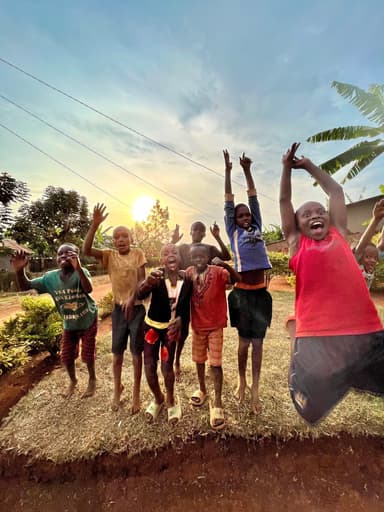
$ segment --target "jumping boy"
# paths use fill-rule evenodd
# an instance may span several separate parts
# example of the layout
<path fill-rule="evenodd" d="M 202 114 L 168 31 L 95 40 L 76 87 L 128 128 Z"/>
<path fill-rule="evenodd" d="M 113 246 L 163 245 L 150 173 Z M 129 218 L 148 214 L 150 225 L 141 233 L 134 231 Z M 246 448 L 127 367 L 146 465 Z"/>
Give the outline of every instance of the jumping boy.
<path fill-rule="evenodd" d="M 282 158 L 283 166 L 280 187 L 280 206 L 282 226 L 290 253 L 290 267 L 296 275 L 296 294 L 295 303 L 296 335 L 289 374 L 289 383 L 292 400 L 297 411 L 307 422 L 314 424 L 327 415 L 351 388 L 384 395 L 384 331 L 360 269 L 352 252 L 345 239 L 347 232 L 347 219 L 343 188 L 332 177 L 305 157 L 297 158 L 296 154 L 299 144 L 295 142 Z M 307 201 L 295 213 L 291 200 L 291 179 L 292 169 L 305 169 L 319 184 L 329 198 L 329 213 L 319 202 Z"/>
<path fill-rule="evenodd" d="M 261 404 L 259 398 L 259 381 L 262 361 L 263 343 L 267 327 L 270 326 L 272 314 L 272 299 L 266 287 L 265 270 L 271 268 L 262 236 L 262 224 L 261 213 L 254 182 L 251 172 L 251 159 L 243 154 L 240 158 L 240 164 L 243 170 L 247 185 L 248 205 L 241 203 L 235 206 L 231 183 L 231 175 L 232 165 L 228 151 L 224 149 L 225 173 L 225 225 L 235 259 L 235 268 L 241 276 L 241 282 L 237 283 L 228 296 L 228 301 L 231 325 L 237 328 L 238 334 L 238 361 L 239 381 L 236 393 L 239 402 L 243 402 L 247 386 L 246 373 L 249 347 L 252 346 L 252 375 L 251 398 L 251 411 L 255 414 L 261 413 Z"/>
<path fill-rule="evenodd" d="M 212 265 L 208 265 L 209 255 L 207 247 L 203 244 L 193 244 L 191 248 L 191 256 L 192 266 L 187 269 L 185 275 L 185 283 L 192 283 L 191 312 L 192 336 L 192 360 L 196 363 L 196 367 L 199 384 L 199 389 L 195 391 L 191 397 L 191 404 L 197 407 L 202 406 L 206 400 L 207 394 L 205 379 L 205 362 L 209 360 L 211 374 L 214 387 L 214 399 L 210 406 L 210 426 L 217 431 L 225 427 L 225 421 L 222 400 L 222 387 L 223 377 L 222 364 L 223 330 L 227 323 L 226 285 L 241 280 L 240 275 L 230 266 L 218 258 L 213 258 Z"/>
<path fill-rule="evenodd" d="M 61 340 L 60 353 L 61 363 L 65 367 L 70 379 L 70 384 L 65 395 L 69 399 L 73 394 L 77 384 L 75 368 L 75 360 L 78 356 L 80 339 L 82 340 L 81 355 L 83 362 L 87 364 L 89 377 L 88 386 L 82 397 L 86 398 L 94 395 L 96 387 L 95 362 L 95 350 L 97 327 L 97 307 L 95 302 L 89 294 L 93 291 L 89 271 L 82 267 L 79 260 L 79 248 L 72 244 L 67 243 L 60 246 L 57 252 L 57 261 L 59 269 L 50 271 L 40 277 L 30 280 L 26 277 L 25 268 L 28 263 L 28 256 L 22 251 L 17 251 L 10 260 L 15 271 L 18 288 L 23 291 L 33 289 L 37 290 L 39 294 L 48 293 L 52 296 L 58 311 L 63 320 L 63 332 Z"/>
<path fill-rule="evenodd" d="M 92 246 L 95 234 L 98 228 L 107 217 L 104 204 L 98 204 L 94 208 L 92 222 L 83 244 L 83 252 L 98 259 L 107 270 L 111 281 L 114 304 L 112 315 L 112 343 L 113 363 L 114 393 L 112 403 L 112 410 L 118 410 L 120 403 L 120 399 L 123 388 L 121 381 L 122 366 L 124 355 L 127 346 L 128 336 L 130 340 L 130 350 L 132 355 L 134 380 L 131 412 L 135 415 L 140 409 L 140 386 L 142 370 L 143 332 L 143 324 L 145 313 L 144 305 L 136 297 L 138 283 L 145 279 L 145 269 L 146 259 L 142 250 L 138 248 L 131 248 L 131 235 L 129 229 L 123 226 L 116 227 L 113 232 L 113 243 L 116 249 L 98 249 Z"/>
<path fill-rule="evenodd" d="M 155 422 L 165 402 L 167 409 L 168 422 L 175 425 L 181 418 L 182 414 L 180 400 L 174 394 L 174 388 L 175 376 L 173 368 L 174 357 L 181 330 L 181 325 L 189 322 L 189 304 L 185 303 L 184 312 L 178 311 L 178 300 L 183 289 L 183 274 L 179 270 L 179 264 L 180 260 L 177 248 L 174 244 L 167 244 L 162 248 L 160 256 L 162 267 L 154 271 L 140 284 L 137 296 L 141 300 L 151 295 L 150 305 L 145 319 L 144 336 L 144 367 L 148 384 L 153 394 L 154 398 L 147 408 L 145 413 L 148 422 Z M 157 370 L 157 364 L 159 357 L 159 351 L 161 360 L 161 371 L 163 375 L 166 392 L 166 398 L 159 385 Z"/>

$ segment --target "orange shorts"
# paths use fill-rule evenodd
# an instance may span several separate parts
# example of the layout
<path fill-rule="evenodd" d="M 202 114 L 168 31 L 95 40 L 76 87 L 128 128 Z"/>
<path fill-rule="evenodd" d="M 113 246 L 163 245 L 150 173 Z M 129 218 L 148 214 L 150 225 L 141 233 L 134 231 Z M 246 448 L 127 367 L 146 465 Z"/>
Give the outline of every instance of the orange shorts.
<path fill-rule="evenodd" d="M 192 331 L 192 360 L 196 363 L 205 363 L 209 358 L 209 364 L 212 366 L 222 366 L 223 328 L 219 328 L 211 331 Z"/>

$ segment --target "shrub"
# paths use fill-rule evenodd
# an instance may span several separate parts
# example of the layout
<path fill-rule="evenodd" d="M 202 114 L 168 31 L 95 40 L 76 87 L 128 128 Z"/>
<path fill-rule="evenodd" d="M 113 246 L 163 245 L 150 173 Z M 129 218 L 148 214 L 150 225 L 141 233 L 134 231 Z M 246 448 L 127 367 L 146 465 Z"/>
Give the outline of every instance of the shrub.
<path fill-rule="evenodd" d="M 98 301 L 98 303 L 99 317 L 102 319 L 110 315 L 112 312 L 114 305 L 112 291 L 110 291 L 102 298 Z"/>
<path fill-rule="evenodd" d="M 19 365 L 25 363 L 29 355 L 44 351 L 48 351 L 52 355 L 56 355 L 59 350 L 59 342 L 62 329 L 62 320 L 56 309 L 52 300 L 46 297 L 32 297 L 28 296 L 23 299 L 21 303 L 23 312 L 16 315 L 5 322 L 0 329 L 0 367 L 3 371 Z"/>

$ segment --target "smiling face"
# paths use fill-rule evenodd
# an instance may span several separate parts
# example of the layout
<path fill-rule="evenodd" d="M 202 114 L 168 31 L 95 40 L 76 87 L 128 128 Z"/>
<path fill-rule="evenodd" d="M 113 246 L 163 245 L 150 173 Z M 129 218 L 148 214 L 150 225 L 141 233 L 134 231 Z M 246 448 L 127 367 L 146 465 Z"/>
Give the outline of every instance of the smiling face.
<path fill-rule="evenodd" d="M 319 202 L 306 202 L 296 211 L 296 220 L 299 231 L 309 238 L 316 240 L 321 240 L 325 238 L 329 232 L 330 222 L 329 215 L 325 208 Z"/>
<path fill-rule="evenodd" d="M 362 256 L 361 262 L 363 266 L 365 271 L 369 273 L 373 273 L 375 269 L 376 265 L 378 261 L 378 251 L 377 247 L 372 244 L 369 244 L 365 249 Z"/>
<path fill-rule="evenodd" d="M 179 253 L 177 247 L 173 244 L 166 244 L 162 249 L 160 255 L 161 259 L 161 263 L 166 267 L 168 271 L 173 272 L 179 269 L 180 260 Z"/>
<path fill-rule="evenodd" d="M 208 265 L 209 257 L 208 249 L 205 245 L 201 244 L 192 245 L 190 251 L 190 257 L 192 265 L 193 265 L 198 273 L 202 273 L 206 269 Z"/>
<path fill-rule="evenodd" d="M 131 236 L 130 232 L 127 227 L 120 226 L 115 228 L 113 232 L 113 243 L 116 248 L 120 254 L 128 254 L 130 250 Z"/>
<path fill-rule="evenodd" d="M 247 205 L 243 204 L 240 204 L 236 206 L 235 211 L 235 223 L 240 227 L 246 230 L 247 230 L 251 227 L 252 219 L 251 213 Z"/>

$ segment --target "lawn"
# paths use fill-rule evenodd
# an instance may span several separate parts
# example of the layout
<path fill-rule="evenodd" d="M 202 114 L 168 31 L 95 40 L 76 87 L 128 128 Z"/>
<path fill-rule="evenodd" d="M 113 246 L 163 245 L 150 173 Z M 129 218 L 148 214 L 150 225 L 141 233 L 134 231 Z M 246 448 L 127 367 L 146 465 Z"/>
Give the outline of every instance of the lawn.
<path fill-rule="evenodd" d="M 196 409 L 189 405 L 189 397 L 198 385 L 194 366 L 191 361 L 190 339 L 188 339 L 183 353 L 182 382 L 176 385 L 176 391 L 182 403 L 183 417 L 179 424 L 172 428 L 167 424 L 165 410 L 161 413 L 156 423 L 149 425 L 145 422 L 143 411 L 133 417 L 129 414 L 131 379 L 131 361 L 127 353 L 123 373 L 124 390 L 122 405 L 118 412 L 113 412 L 110 407 L 113 385 L 111 369 L 110 335 L 99 337 L 97 364 L 98 388 L 95 396 L 85 400 L 80 399 L 80 392 L 86 387 L 87 373 L 84 367 L 78 362 L 79 391 L 68 401 L 59 395 L 66 388 L 67 378 L 63 369 L 55 370 L 36 385 L 11 411 L 10 415 L 3 421 L 0 433 L 0 448 L 15 454 L 24 454 L 34 459 L 46 459 L 58 463 L 80 459 L 87 459 L 103 453 L 127 453 L 129 457 L 148 450 L 156 450 L 170 444 L 177 447 L 200 436 L 211 434 L 218 438 L 239 437 L 251 440 L 272 437 L 280 439 L 335 436 L 346 432 L 355 436 L 363 435 L 384 436 L 384 404 L 382 399 L 375 397 L 352 392 L 334 409 L 327 419 L 315 428 L 309 427 L 297 414 L 290 400 L 287 383 L 287 373 L 289 361 L 289 340 L 284 327 L 284 319 L 293 309 L 293 292 L 272 292 L 274 303 L 273 323 L 264 342 L 264 356 L 260 388 L 263 411 L 261 415 L 255 416 L 249 412 L 249 395 L 243 405 L 238 404 L 233 393 L 237 380 L 237 332 L 231 328 L 226 328 L 223 366 L 224 374 L 223 396 L 227 425 L 221 433 L 213 433 L 209 425 L 209 409 L 207 404 L 200 409 Z M 142 392 L 142 411 L 150 401 L 150 394 L 143 375 Z"/>

